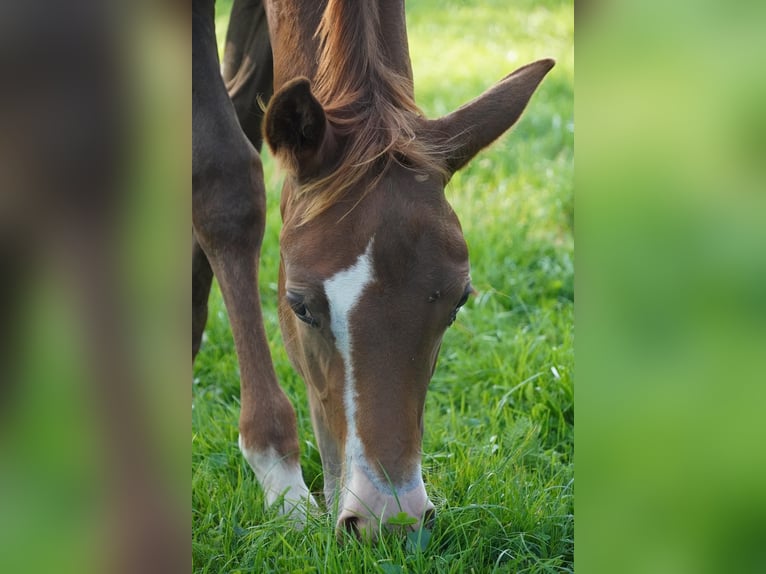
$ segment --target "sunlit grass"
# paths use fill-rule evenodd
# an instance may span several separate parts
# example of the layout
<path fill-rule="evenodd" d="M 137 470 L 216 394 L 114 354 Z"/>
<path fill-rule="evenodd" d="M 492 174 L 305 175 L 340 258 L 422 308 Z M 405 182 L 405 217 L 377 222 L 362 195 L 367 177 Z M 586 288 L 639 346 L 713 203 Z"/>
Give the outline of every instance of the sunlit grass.
<path fill-rule="evenodd" d="M 251 471 L 236 449 L 238 406 L 238 369 L 221 295 L 214 289 L 205 341 L 195 368 L 193 428 L 193 559 L 196 572 L 544 572 L 573 570 L 574 317 L 573 194 L 573 7 L 571 2 L 437 1 L 408 1 L 409 40 L 419 104 L 428 117 L 440 116 L 472 98 L 518 66 L 543 57 L 555 57 L 557 65 L 543 83 L 517 127 L 453 178 L 446 192 L 461 220 L 471 254 L 473 283 L 480 293 L 459 314 L 457 323 L 447 333 L 427 401 L 423 467 L 427 489 L 438 510 L 437 521 L 425 551 L 390 538 L 371 546 L 352 544 L 338 548 L 329 515 L 310 520 L 304 532 L 294 532 L 271 512 L 263 510 L 263 497 Z M 269 156 L 263 157 L 270 209 L 263 251 L 261 286 L 265 319 L 277 373 L 298 414 L 305 478 L 314 491 L 321 491 L 321 465 L 309 419 L 303 383 L 290 367 L 283 349 L 276 315 L 279 215 L 277 208 L 281 178 Z M 225 31 L 229 3 L 218 1 L 219 44 Z"/>

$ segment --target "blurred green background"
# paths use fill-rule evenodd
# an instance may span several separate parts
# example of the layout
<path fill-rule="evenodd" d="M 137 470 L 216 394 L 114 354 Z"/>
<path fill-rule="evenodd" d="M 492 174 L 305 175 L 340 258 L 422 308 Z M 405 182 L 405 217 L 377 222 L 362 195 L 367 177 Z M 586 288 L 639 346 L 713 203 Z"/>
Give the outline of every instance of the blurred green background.
<path fill-rule="evenodd" d="M 766 513 L 763 406 L 766 401 L 763 376 L 765 267 L 764 178 L 766 151 L 766 89 L 762 2 L 643 2 L 577 3 L 577 325 L 578 333 L 576 563 L 583 572 L 761 572 L 766 559 L 762 542 Z M 122 252 L 125 274 L 136 283 L 136 294 L 126 305 L 140 325 L 133 337 L 142 350 L 141 369 L 153 383 L 146 394 L 157 412 L 155 439 L 164 444 L 165 466 L 182 498 L 189 492 L 189 366 L 174 350 L 188 335 L 189 87 L 188 17 L 150 2 L 126 7 L 125 30 L 137 64 L 130 77 L 140 118 L 132 148 L 137 161 L 129 177 L 135 190 Z M 17 338 L 26 342 L 24 388 L 12 410 L 3 410 L 0 465 L 0 572 L 86 572 L 104 550 L 103 510 L 98 500 L 103 487 L 93 446 L 95 422 L 83 380 L 86 363 L 78 338 L 79 324 L 51 273 L 41 271 L 24 324 L 13 326 Z M 419 102 L 436 97 L 429 114 L 437 114 L 485 88 L 464 77 L 471 51 L 432 42 L 426 34 L 410 47 L 429 56 L 431 65 L 415 65 Z M 486 81 L 498 78 L 529 57 L 554 56 L 560 63 L 544 84 L 552 95 L 573 77 L 573 51 L 539 54 L 519 51 L 514 38 L 492 38 L 495 20 L 480 31 L 461 29 L 456 42 L 477 33 L 495 43 L 503 61 Z M 425 21 L 434 23 L 466 3 L 409 2 L 411 10 L 432 9 Z M 517 18 L 516 8 L 555 7 L 559 3 L 491 2 L 509 19 Z M 523 22 L 533 47 L 547 34 L 532 17 Z M 569 118 L 560 114 L 561 136 L 567 138 Z M 483 206 L 464 201 L 460 209 L 483 212 Z M 540 93 L 532 103 L 539 108 L 549 105 Z M 558 213 L 572 214 L 574 201 Z M 520 288 L 539 293 L 535 283 Z"/>
<path fill-rule="evenodd" d="M 666 573 L 761 572 L 766 562 L 762 534 L 766 529 L 766 456 L 763 411 L 766 387 L 762 366 L 766 348 L 766 185 L 766 76 L 766 49 L 762 27 L 766 14 L 763 3 L 671 2 L 585 4 L 578 15 L 577 150 L 578 338 L 577 445 L 577 567 L 585 572 Z"/>

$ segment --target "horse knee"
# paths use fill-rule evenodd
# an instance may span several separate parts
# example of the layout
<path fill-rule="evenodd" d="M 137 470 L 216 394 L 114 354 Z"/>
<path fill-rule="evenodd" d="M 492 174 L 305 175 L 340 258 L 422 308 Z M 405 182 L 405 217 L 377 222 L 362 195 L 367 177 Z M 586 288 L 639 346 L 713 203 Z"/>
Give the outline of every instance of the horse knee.
<path fill-rule="evenodd" d="M 231 154 L 224 158 L 213 158 L 198 169 L 194 170 L 193 178 L 192 211 L 194 231 L 209 257 L 222 250 L 259 249 L 265 228 L 266 205 L 262 166 L 259 156 L 254 150 L 248 148 L 247 153 Z"/>
<path fill-rule="evenodd" d="M 274 380 L 272 385 L 267 385 L 260 389 L 257 396 L 252 396 L 245 392 L 242 396 L 239 423 L 240 439 L 248 448 L 263 451 L 267 449 L 272 449 L 283 457 L 297 460 L 299 453 L 299 445 L 297 435 L 297 421 L 294 408 L 284 392 Z"/>

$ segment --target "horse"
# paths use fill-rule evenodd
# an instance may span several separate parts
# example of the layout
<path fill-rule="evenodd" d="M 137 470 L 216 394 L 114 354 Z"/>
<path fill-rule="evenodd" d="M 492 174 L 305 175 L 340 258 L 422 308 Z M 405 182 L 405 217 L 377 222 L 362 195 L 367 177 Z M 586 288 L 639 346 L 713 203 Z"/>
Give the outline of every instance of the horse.
<path fill-rule="evenodd" d="M 264 490 L 266 503 L 301 522 L 301 510 L 318 505 L 301 474 L 295 412 L 276 379 L 265 336 L 257 287 L 259 254 L 264 231 L 265 193 L 258 147 L 262 136 L 285 174 L 280 203 L 282 221 L 278 291 L 279 320 L 288 357 L 306 384 L 311 418 L 322 461 L 326 507 L 337 508 L 336 531 L 372 540 L 402 512 L 412 517 L 406 529 L 433 524 L 435 509 L 426 492 L 421 469 L 424 402 L 445 332 L 472 293 L 468 250 L 459 221 L 443 192 L 452 175 L 514 124 L 555 61 L 545 58 L 517 69 L 473 100 L 440 119 L 427 119 L 415 103 L 403 0 L 235 0 L 232 21 L 226 47 L 224 79 L 219 76 L 213 17 L 213 0 L 193 0 L 193 359 L 199 347 L 212 275 L 217 277 L 229 315 L 241 372 L 239 446 Z M 254 90 L 271 95 L 264 114 L 253 105 Z M 270 49 L 266 66 L 257 63 L 266 53 L 266 30 Z"/>

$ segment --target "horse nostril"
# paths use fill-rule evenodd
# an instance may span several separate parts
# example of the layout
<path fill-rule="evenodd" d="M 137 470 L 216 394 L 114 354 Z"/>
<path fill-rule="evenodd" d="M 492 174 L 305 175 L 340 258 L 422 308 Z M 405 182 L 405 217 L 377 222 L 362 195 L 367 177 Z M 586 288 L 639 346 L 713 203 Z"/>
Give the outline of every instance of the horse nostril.
<path fill-rule="evenodd" d="M 359 523 L 359 518 L 355 516 L 350 516 L 343 519 L 340 525 L 341 526 L 341 530 L 357 538 L 360 538 Z"/>
<path fill-rule="evenodd" d="M 431 508 L 426 511 L 424 515 L 423 522 L 424 527 L 428 529 L 433 529 L 436 519 L 436 513 L 435 509 Z"/>

